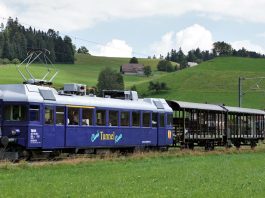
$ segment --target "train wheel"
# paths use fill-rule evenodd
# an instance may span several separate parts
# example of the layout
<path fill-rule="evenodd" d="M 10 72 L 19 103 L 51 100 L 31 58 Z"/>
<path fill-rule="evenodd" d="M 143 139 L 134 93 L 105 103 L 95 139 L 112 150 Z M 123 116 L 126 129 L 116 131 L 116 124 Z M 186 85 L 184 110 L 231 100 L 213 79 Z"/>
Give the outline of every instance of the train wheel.
<path fill-rule="evenodd" d="M 253 150 L 257 145 L 257 143 L 255 141 L 251 141 L 250 145 Z"/>

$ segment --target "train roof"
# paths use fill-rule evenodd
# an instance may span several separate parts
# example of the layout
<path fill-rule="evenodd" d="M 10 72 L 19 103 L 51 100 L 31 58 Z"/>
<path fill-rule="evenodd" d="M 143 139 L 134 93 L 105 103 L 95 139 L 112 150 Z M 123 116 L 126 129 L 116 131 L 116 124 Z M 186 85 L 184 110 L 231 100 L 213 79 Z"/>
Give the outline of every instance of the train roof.
<path fill-rule="evenodd" d="M 256 114 L 265 115 L 265 111 L 256 109 L 245 108 L 237 107 L 225 106 L 212 104 L 196 103 L 180 101 L 170 100 L 168 102 L 173 109 L 176 107 L 176 108 L 181 109 L 197 109 L 201 110 L 218 111 L 226 112 L 237 113 L 252 114 Z"/>
<path fill-rule="evenodd" d="M 228 112 L 237 113 L 253 114 L 256 114 L 265 115 L 265 111 L 260 110 L 256 109 L 244 108 L 238 107 L 224 106 L 224 107 Z"/>
<path fill-rule="evenodd" d="M 218 105 L 211 104 L 197 103 L 187 102 L 181 101 L 169 100 L 171 101 L 167 101 L 172 104 L 173 102 L 173 105 L 177 105 L 178 108 L 187 109 L 198 109 L 202 110 L 219 111 L 226 111 L 225 109 Z"/>
<path fill-rule="evenodd" d="M 64 95 L 60 94 L 53 88 L 41 86 L 25 84 L 14 84 L 10 85 L 0 85 L 0 100 L 7 102 L 22 102 L 54 104 L 62 105 L 85 106 L 93 106 L 97 107 L 125 109 L 142 110 L 162 112 L 166 111 L 167 112 L 172 112 L 172 110 L 164 99 L 150 98 L 141 99 L 135 100 L 127 100 L 108 98 L 104 98 L 93 96 Z"/>

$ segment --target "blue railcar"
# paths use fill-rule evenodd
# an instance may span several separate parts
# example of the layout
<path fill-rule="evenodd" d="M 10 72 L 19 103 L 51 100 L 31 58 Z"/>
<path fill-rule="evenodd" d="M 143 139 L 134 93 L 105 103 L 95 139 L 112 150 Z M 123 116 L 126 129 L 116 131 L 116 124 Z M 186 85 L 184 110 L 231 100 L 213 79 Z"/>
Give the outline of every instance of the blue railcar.
<path fill-rule="evenodd" d="M 171 145 L 173 140 L 172 135 L 172 110 L 164 99 L 138 99 L 136 92 L 126 92 L 129 96 L 128 99 L 103 98 L 92 95 L 86 95 L 82 96 L 74 94 L 64 93 L 57 92 L 54 88 L 27 84 L 18 84 L 16 85 L 0 85 L 0 136 L 2 146 L 7 147 L 6 150 L 18 153 L 20 151 L 44 150 L 49 151 L 69 149 L 77 149 L 118 148 L 155 147 L 167 147 Z"/>

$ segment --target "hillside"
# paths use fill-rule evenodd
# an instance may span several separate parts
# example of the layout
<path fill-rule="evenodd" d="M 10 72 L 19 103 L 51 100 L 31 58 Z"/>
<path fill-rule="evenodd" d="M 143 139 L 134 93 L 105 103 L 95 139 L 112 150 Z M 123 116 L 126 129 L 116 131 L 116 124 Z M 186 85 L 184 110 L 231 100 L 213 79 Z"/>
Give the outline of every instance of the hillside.
<path fill-rule="evenodd" d="M 97 82 L 97 78 L 100 71 L 107 66 L 113 68 L 118 71 L 120 70 L 120 66 L 125 63 L 129 63 L 129 58 L 116 58 L 102 57 L 92 56 L 81 54 L 76 54 L 76 64 L 57 64 L 56 68 L 60 71 L 53 84 L 57 87 L 61 87 L 65 83 L 69 83 L 73 82 L 85 84 L 89 86 L 95 86 Z M 21 77 L 17 71 L 15 65 L 0 65 L 0 83 L 11 84 L 16 83 L 20 83 L 23 81 Z M 127 88 L 130 88 L 132 84 L 136 83 L 141 83 L 149 81 L 149 78 L 141 76 L 125 76 L 125 83 Z M 30 67 L 30 71 L 40 79 L 45 73 L 47 69 L 42 66 L 44 65 L 34 65 Z M 152 68 L 154 71 L 159 60 L 149 59 L 138 59 L 139 63 L 146 65 L 150 65 Z M 167 74 L 165 73 L 156 71 L 151 78 L 155 79 Z M 22 70 L 24 69 L 22 66 Z"/>
<path fill-rule="evenodd" d="M 145 65 L 150 65 L 155 74 L 151 77 L 129 76 L 125 76 L 125 81 L 126 89 L 130 89 L 131 85 L 136 85 L 137 89 L 142 96 L 149 97 L 161 97 L 169 99 L 181 100 L 199 102 L 205 102 L 232 105 L 237 105 L 238 89 L 238 76 L 248 77 L 265 76 L 265 59 L 258 59 L 231 57 L 221 57 L 203 63 L 196 67 L 183 70 L 171 73 L 160 72 L 156 71 L 156 66 L 159 60 L 147 59 L 139 59 L 139 62 Z M 60 87 L 65 83 L 73 82 L 86 84 L 89 86 L 95 86 L 97 82 L 97 78 L 100 71 L 107 66 L 114 68 L 118 71 L 121 64 L 128 63 L 129 58 L 118 58 L 98 57 L 80 54 L 76 56 L 76 64 L 58 64 L 56 66 L 60 71 L 54 82 L 56 87 Z M 260 82 L 259 87 L 264 89 L 247 89 L 252 85 L 257 88 L 254 80 L 250 81 L 244 81 L 243 91 L 249 90 L 243 99 L 243 107 L 265 108 L 265 82 Z M 21 83 L 22 80 L 14 65 L 0 65 L 0 83 Z M 170 90 L 158 93 L 148 92 L 148 81 L 155 81 L 166 82 Z M 34 74 L 44 74 L 44 69 L 42 66 L 38 67 L 35 65 L 31 67 Z"/>
<path fill-rule="evenodd" d="M 244 77 L 250 77 L 265 76 L 265 59 L 237 58 L 239 57 L 220 57 L 206 62 L 205 62 L 196 67 L 190 68 L 163 76 L 158 80 L 167 83 L 169 90 L 161 93 L 155 94 L 147 91 L 147 84 L 142 84 L 137 87 L 141 93 L 145 93 L 146 96 L 161 97 L 171 99 L 200 102 L 205 102 L 230 105 L 238 106 L 238 80 L 239 76 Z M 247 92 L 243 98 L 243 106 L 246 107 L 265 108 L 265 80 L 261 81 L 257 88 L 256 82 L 259 80 L 249 80 L 243 82 L 243 91 Z M 250 87 L 254 87 L 251 90 Z"/>

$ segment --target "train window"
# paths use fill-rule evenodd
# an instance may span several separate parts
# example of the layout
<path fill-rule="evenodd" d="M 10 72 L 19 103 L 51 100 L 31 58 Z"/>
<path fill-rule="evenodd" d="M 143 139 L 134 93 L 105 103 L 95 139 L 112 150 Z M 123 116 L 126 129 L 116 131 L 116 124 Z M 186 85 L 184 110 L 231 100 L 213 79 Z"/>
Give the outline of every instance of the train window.
<path fill-rule="evenodd" d="M 64 111 L 64 107 L 56 107 L 56 125 L 64 125 L 64 119 L 65 121 L 64 115 L 65 115 Z"/>
<path fill-rule="evenodd" d="M 165 127 L 165 115 L 164 114 L 160 114 L 160 127 Z"/>
<path fill-rule="evenodd" d="M 49 125 L 53 125 L 54 123 L 54 111 L 53 107 L 49 106 L 46 106 L 45 109 L 45 124 Z"/>
<path fill-rule="evenodd" d="M 29 113 L 30 115 L 30 121 L 39 121 L 40 119 L 39 112 L 40 114 L 40 107 L 37 105 L 30 105 Z"/>
<path fill-rule="evenodd" d="M 139 127 L 140 125 L 140 112 L 132 112 L 132 126 Z"/>
<path fill-rule="evenodd" d="M 129 126 L 130 124 L 130 116 L 129 112 L 121 112 L 121 126 Z"/>
<path fill-rule="evenodd" d="M 4 108 L 4 119 L 10 121 L 26 121 L 27 119 L 27 107 L 24 105 L 5 105 Z"/>
<path fill-rule="evenodd" d="M 173 115 L 171 114 L 167 114 L 167 124 L 168 126 L 172 126 L 173 120 Z"/>
<path fill-rule="evenodd" d="M 80 110 L 79 108 L 75 108 L 69 107 L 68 110 L 68 125 L 79 125 L 79 110 Z"/>
<path fill-rule="evenodd" d="M 150 127 L 150 113 L 143 113 L 143 127 Z"/>
<path fill-rule="evenodd" d="M 82 112 L 82 125 L 84 126 L 88 126 L 93 125 L 93 114 L 94 110 L 92 109 L 83 109 Z"/>
<path fill-rule="evenodd" d="M 152 116 L 152 127 L 157 127 L 157 122 L 158 114 L 157 113 L 153 113 Z"/>
<path fill-rule="evenodd" d="M 106 124 L 106 111 L 104 110 L 97 110 L 96 113 L 97 122 L 95 123 L 99 126 L 105 126 Z"/>
<path fill-rule="evenodd" d="M 0 122 L 2 119 L 2 107 L 0 103 Z"/>
<path fill-rule="evenodd" d="M 109 126 L 118 126 L 118 111 L 109 111 Z"/>

